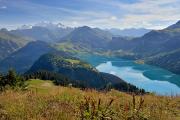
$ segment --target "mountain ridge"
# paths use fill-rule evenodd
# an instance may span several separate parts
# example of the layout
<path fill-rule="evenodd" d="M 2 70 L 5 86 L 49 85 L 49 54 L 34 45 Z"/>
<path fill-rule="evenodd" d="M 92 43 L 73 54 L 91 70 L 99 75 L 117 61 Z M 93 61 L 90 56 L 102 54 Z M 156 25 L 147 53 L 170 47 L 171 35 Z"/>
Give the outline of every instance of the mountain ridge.
<path fill-rule="evenodd" d="M 44 42 L 40 41 L 33 41 L 35 42 L 31 42 L 22 48 L 13 53 L 6 58 L 4 60 L 0 61 L 0 70 L 4 72 L 6 72 L 11 68 L 15 69 L 18 73 L 22 73 L 29 69 L 31 66 L 35 61 L 36 60 L 43 54 L 49 52 L 55 51 L 55 49 L 53 48 L 48 44 Z"/>
<path fill-rule="evenodd" d="M 1 29 L 0 32 L 0 60 L 4 59 L 5 58 L 12 53 L 19 49 L 25 45 L 30 41 L 28 40 L 27 39 L 20 36 L 15 35 L 11 33 L 5 29 Z"/>

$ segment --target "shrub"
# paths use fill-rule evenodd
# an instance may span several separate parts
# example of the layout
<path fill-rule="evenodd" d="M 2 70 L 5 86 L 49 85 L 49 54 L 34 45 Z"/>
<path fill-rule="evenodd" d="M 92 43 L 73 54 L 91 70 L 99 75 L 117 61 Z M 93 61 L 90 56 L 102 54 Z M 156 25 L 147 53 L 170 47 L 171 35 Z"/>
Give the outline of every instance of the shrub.
<path fill-rule="evenodd" d="M 111 107 L 112 104 L 114 100 L 112 99 L 105 105 L 104 106 L 100 98 L 98 101 L 98 102 L 95 100 L 89 97 L 85 97 L 85 100 L 81 103 L 80 108 L 80 116 L 81 120 L 112 120 L 114 115 L 115 115 L 115 113 Z"/>

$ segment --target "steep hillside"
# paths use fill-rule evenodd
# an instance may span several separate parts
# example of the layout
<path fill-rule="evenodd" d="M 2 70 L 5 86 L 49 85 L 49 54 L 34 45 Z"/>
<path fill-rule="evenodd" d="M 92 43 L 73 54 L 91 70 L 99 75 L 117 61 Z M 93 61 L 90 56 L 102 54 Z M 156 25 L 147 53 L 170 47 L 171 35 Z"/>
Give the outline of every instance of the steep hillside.
<path fill-rule="evenodd" d="M 51 47 L 51 46 L 44 42 L 38 41 L 34 41 L 36 42 L 31 42 L 22 48 L 8 56 L 8 57 L 0 62 L 0 71 L 6 72 L 8 69 L 13 68 L 19 73 L 20 71 L 20 73 L 24 72 L 30 68 L 31 66 L 41 55 L 46 53 L 55 51 L 55 49 Z"/>
<path fill-rule="evenodd" d="M 180 44 L 180 30 L 176 29 L 172 30 L 164 29 L 165 30 L 156 31 L 152 31 L 148 33 L 141 38 L 134 40 L 135 43 L 136 41 L 136 45 L 133 51 L 139 54 L 143 54 L 141 55 L 145 57 L 147 56 L 150 56 L 158 54 L 164 52 L 169 52 L 178 49 Z"/>
<path fill-rule="evenodd" d="M 171 52 L 158 55 L 151 57 L 146 60 L 145 61 L 149 64 L 155 65 L 166 69 L 178 74 L 180 74 L 180 49 L 176 50 Z"/>
<path fill-rule="evenodd" d="M 142 55 L 144 58 L 146 63 L 147 60 L 147 63 L 154 65 L 159 66 L 166 69 L 178 74 L 180 74 L 180 62 L 179 64 L 180 58 L 180 54 L 179 50 L 180 46 L 180 21 L 175 24 L 165 29 L 158 31 L 152 31 L 141 38 L 140 39 L 138 43 L 138 45 L 133 51 L 139 54 L 143 54 Z"/>
<path fill-rule="evenodd" d="M 15 51 L 22 47 L 29 42 L 29 41 L 24 38 L 17 36 L 13 34 L 12 34 L 6 30 L 5 29 L 1 29 L 0 32 L 0 60 L 4 59 L 6 57 Z"/>
<path fill-rule="evenodd" d="M 180 28 L 179 26 L 180 22 L 177 22 L 177 23 L 162 30 L 154 30 L 144 35 L 143 37 L 135 39 L 132 41 L 134 44 L 133 52 L 140 54 L 142 54 L 143 57 L 149 56 L 156 55 L 160 53 L 173 51 L 179 48 L 180 46 Z"/>

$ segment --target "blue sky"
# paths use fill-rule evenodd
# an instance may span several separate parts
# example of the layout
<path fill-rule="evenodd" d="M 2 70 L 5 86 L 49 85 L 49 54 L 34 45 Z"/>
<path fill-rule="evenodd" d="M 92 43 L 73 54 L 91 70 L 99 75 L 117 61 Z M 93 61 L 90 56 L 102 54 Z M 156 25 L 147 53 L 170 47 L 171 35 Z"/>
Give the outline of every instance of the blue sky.
<path fill-rule="evenodd" d="M 160 29 L 166 27 L 171 24 L 175 23 L 176 21 L 180 20 L 180 0 L 0 0 L 0 27 L 14 28 L 23 24 L 34 24 L 43 21 L 48 21 L 52 22 L 57 23 L 59 22 L 68 26 L 80 26 L 87 25 L 92 27 L 109 28 L 118 28 L 122 29 L 125 28 L 139 28 L 143 27 L 145 28 Z"/>

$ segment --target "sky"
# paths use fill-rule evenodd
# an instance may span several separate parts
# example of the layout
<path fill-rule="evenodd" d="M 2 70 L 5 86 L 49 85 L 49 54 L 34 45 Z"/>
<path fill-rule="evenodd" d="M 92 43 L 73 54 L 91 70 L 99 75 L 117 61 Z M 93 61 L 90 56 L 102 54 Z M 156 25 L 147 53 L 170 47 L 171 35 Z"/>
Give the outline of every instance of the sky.
<path fill-rule="evenodd" d="M 121 29 L 128 28 L 141 28 L 160 29 L 164 28 L 168 26 L 177 22 L 180 18 L 180 0 L 0 0 L 0 28 L 5 27 L 11 29 L 13 29 L 24 24 L 30 24 L 32 25 L 44 21 L 56 23 L 61 23 L 65 25 L 74 27 L 78 26 L 82 26 L 86 25 L 91 27 L 108 28 L 117 28 Z"/>

